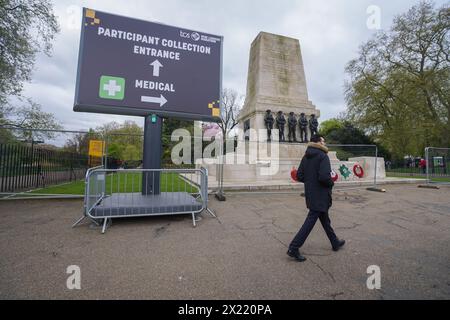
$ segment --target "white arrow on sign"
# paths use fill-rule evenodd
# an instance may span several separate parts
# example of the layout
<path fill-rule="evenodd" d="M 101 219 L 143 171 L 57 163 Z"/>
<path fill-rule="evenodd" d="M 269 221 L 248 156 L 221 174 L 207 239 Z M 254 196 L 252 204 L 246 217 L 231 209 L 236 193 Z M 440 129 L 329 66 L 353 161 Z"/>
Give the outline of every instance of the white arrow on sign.
<path fill-rule="evenodd" d="M 155 60 L 154 62 L 149 65 L 153 66 L 153 76 L 159 77 L 159 71 L 162 66 L 163 68 L 163 65 L 158 61 L 160 60 Z"/>
<path fill-rule="evenodd" d="M 167 101 L 163 95 L 161 93 L 160 97 L 159 97 L 141 96 L 141 102 L 157 103 L 161 104 L 160 105 L 161 108 Z"/>

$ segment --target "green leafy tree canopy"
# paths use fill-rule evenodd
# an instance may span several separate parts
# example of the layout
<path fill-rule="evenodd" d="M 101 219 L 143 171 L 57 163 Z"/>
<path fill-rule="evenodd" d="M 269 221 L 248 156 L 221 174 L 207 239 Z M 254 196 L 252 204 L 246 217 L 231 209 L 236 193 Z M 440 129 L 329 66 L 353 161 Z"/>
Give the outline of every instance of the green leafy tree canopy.
<path fill-rule="evenodd" d="M 50 56 L 53 40 L 56 34 L 59 30 L 57 19 L 54 13 L 51 1 L 47 0 L 0 0 L 0 104 L 5 104 L 9 95 L 20 95 L 23 88 L 23 83 L 30 80 L 35 61 L 36 54 L 41 51 Z"/>
<path fill-rule="evenodd" d="M 431 1 L 422 1 L 394 19 L 392 26 L 389 30 L 380 32 L 360 47 L 359 57 L 350 61 L 346 67 L 349 79 L 346 83 L 347 118 L 383 144 L 399 159 L 408 154 L 421 155 L 425 147 L 430 145 L 450 147 L 450 62 L 449 58 L 450 48 L 450 8 L 447 4 L 437 9 Z"/>

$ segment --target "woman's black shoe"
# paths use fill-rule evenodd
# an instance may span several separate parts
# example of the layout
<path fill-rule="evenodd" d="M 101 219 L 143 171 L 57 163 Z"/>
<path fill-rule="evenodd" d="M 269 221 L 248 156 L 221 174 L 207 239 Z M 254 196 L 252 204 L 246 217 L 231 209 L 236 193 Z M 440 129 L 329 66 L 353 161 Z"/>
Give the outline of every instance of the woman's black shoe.
<path fill-rule="evenodd" d="M 337 251 L 345 244 L 345 240 L 338 240 L 338 242 L 336 246 L 333 246 L 333 251 Z"/>
<path fill-rule="evenodd" d="M 303 256 L 302 256 L 298 250 L 296 251 L 292 250 L 288 250 L 287 252 L 287 256 L 288 255 L 298 261 L 301 262 L 305 261 L 307 259 Z"/>

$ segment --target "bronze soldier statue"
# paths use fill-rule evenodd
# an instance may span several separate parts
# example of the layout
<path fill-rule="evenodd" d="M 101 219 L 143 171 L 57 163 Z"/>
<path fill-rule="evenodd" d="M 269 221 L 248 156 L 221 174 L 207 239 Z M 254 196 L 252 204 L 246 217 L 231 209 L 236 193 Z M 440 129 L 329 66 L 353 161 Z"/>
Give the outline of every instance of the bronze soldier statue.
<path fill-rule="evenodd" d="M 267 141 L 271 142 L 271 131 L 273 128 L 274 118 L 272 114 L 270 109 L 269 108 L 266 112 L 264 119 L 265 125 L 267 129 Z"/>
<path fill-rule="evenodd" d="M 285 140 L 284 131 L 284 127 L 286 123 L 286 120 L 282 112 L 283 111 L 278 111 L 276 119 L 277 128 L 279 129 L 279 140 L 280 142 L 284 142 Z"/>
<path fill-rule="evenodd" d="M 312 136 L 315 134 L 317 134 L 318 126 L 319 125 L 317 119 L 316 120 L 314 113 L 313 115 L 312 113 L 311 118 L 309 121 L 309 125 L 311 133 L 311 137 Z"/>
<path fill-rule="evenodd" d="M 288 121 L 288 127 L 289 131 L 288 132 L 288 136 L 289 142 L 297 142 L 296 137 L 296 132 L 297 120 L 294 114 L 294 112 L 290 112 L 289 114 Z"/>
<path fill-rule="evenodd" d="M 301 113 L 300 116 L 299 120 L 300 134 L 301 142 L 303 143 L 308 142 L 308 138 L 307 131 L 308 121 L 305 115 L 305 113 Z"/>

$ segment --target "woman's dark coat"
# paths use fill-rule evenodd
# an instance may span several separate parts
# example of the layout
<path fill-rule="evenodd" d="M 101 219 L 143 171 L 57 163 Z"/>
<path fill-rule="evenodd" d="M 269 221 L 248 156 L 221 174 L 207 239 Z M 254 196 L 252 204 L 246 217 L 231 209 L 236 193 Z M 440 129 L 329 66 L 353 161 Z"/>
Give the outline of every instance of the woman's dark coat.
<path fill-rule="evenodd" d="M 305 189 L 306 206 L 311 210 L 322 212 L 327 212 L 332 204 L 332 188 L 334 184 L 331 178 L 331 167 L 327 148 L 317 143 L 309 142 L 305 155 L 302 159 L 297 172 L 298 181 L 304 183 Z"/>

